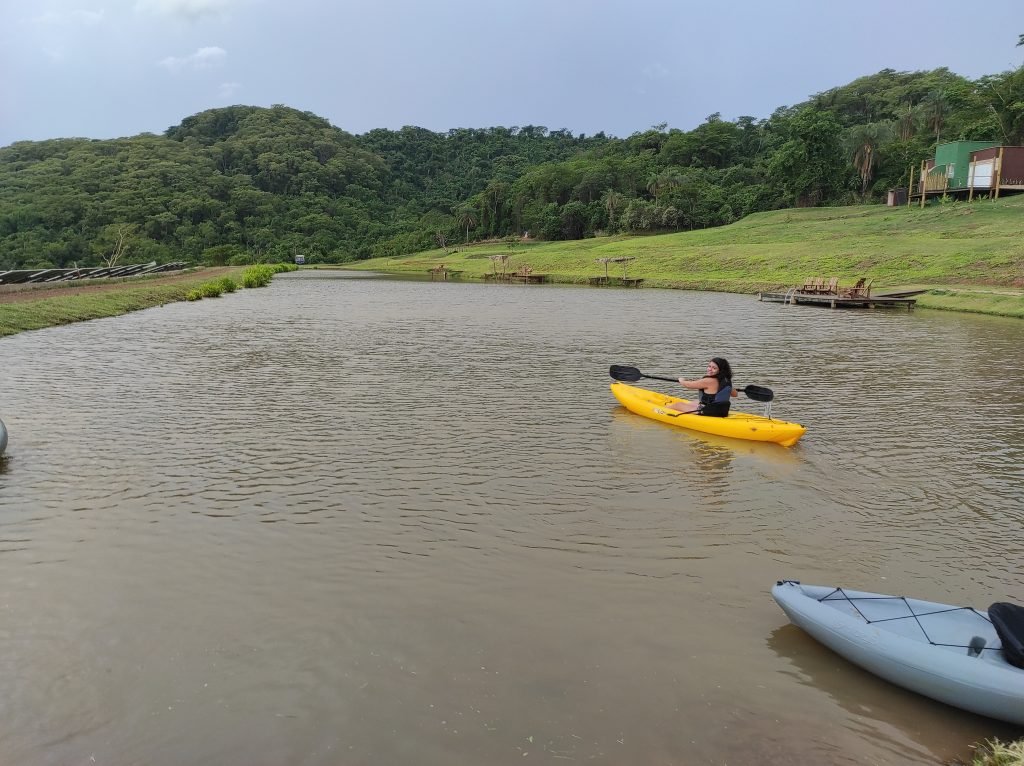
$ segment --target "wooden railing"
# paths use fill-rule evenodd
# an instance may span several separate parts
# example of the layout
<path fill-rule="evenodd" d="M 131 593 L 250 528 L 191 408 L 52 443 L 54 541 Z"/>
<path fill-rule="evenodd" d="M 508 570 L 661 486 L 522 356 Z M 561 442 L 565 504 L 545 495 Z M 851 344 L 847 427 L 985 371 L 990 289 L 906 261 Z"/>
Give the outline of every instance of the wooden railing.
<path fill-rule="evenodd" d="M 923 185 L 923 191 L 932 192 L 945 191 L 949 189 L 949 178 L 944 174 L 926 174 L 924 178 L 924 183 L 917 182 L 914 194 L 921 194 Z"/>

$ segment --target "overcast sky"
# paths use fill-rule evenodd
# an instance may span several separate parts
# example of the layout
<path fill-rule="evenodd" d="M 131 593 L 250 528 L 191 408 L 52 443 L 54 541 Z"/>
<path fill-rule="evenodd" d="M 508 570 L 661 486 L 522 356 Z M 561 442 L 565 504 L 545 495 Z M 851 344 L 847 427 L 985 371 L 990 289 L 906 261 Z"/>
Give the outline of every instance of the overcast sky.
<path fill-rule="evenodd" d="M 777 108 L 885 68 L 907 71 L 946 67 L 971 79 L 1021 66 L 1024 49 L 1015 46 L 1024 29 L 1024 0 L 837 1 L 829 0 L 207 0 L 0 0 L 0 147 L 16 141 L 76 136 L 102 138 L 160 132 L 201 110 L 234 104 L 285 105 L 316 113 L 348 132 L 416 125 L 441 132 L 456 127 L 535 125 L 624 136 L 662 122 L 690 130 L 710 115 L 767 117 Z"/>

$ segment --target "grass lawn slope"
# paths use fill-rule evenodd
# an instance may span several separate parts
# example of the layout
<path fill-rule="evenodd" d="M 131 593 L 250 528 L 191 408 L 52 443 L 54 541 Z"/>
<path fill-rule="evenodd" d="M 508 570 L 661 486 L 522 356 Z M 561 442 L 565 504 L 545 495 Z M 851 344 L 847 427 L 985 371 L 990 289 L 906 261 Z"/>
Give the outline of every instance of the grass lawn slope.
<path fill-rule="evenodd" d="M 510 270 L 525 265 L 557 282 L 586 282 L 588 277 L 604 275 L 604 265 L 594 261 L 600 258 L 635 257 L 627 266 L 627 277 L 645 279 L 644 286 L 746 292 L 789 288 L 812 276 L 840 277 L 840 286 L 850 286 L 862 275 L 873 279 L 873 293 L 890 288 L 930 288 L 930 292 L 918 298 L 918 306 L 1024 317 L 1024 199 L 1023 195 L 994 201 L 985 200 L 907 207 L 866 206 L 792 209 L 754 214 L 732 225 L 705 230 L 641 237 L 614 236 L 563 242 L 523 242 L 511 248 L 504 242 L 458 245 L 456 251 L 433 250 L 396 258 L 381 258 L 349 264 L 348 268 L 426 275 L 431 266 L 442 263 L 465 279 L 480 279 L 493 268 L 489 255 L 508 254 Z M 609 264 L 609 276 L 622 276 L 621 265 Z"/>

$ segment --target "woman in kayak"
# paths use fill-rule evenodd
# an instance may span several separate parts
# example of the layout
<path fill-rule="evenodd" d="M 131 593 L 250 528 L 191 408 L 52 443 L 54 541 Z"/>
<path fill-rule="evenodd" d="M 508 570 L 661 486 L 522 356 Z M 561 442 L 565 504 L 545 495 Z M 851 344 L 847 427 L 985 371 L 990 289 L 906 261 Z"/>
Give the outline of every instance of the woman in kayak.
<path fill-rule="evenodd" d="M 695 413 L 701 415 L 715 417 L 727 417 L 730 406 L 730 398 L 739 395 L 732 385 L 732 372 L 728 361 L 716 356 L 709 361 L 705 376 L 694 380 L 679 379 L 679 383 L 686 389 L 700 390 L 700 398 L 696 401 L 670 403 L 667 408 L 684 413 Z"/>

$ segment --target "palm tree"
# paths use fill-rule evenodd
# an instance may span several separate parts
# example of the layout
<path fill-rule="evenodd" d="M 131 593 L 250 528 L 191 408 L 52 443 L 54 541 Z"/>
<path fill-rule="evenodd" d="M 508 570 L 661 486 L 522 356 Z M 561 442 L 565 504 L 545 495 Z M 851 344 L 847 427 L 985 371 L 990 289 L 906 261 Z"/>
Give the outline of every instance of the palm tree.
<path fill-rule="evenodd" d="M 477 218 L 473 210 L 468 208 L 464 208 L 456 211 L 456 224 L 462 228 L 465 228 L 466 234 L 466 243 L 468 243 L 469 233 L 469 228 L 474 228 L 477 224 Z"/>
<path fill-rule="evenodd" d="M 935 131 L 936 139 L 936 144 L 938 144 L 941 132 L 946 119 L 950 113 L 950 106 L 945 94 L 941 91 L 937 90 L 930 92 L 926 100 L 926 120 L 929 127 Z"/>
<path fill-rule="evenodd" d="M 685 184 L 686 180 L 680 172 L 675 170 L 667 170 L 658 175 L 660 188 L 669 190 L 679 188 Z"/>
<path fill-rule="evenodd" d="M 656 207 L 659 203 L 660 197 L 660 193 L 667 189 L 676 188 L 683 185 L 685 180 L 678 171 L 672 170 L 665 170 L 656 175 L 651 177 L 648 181 L 647 189 L 655 198 Z"/>
<path fill-rule="evenodd" d="M 613 230 L 615 227 L 615 212 L 622 206 L 623 196 L 614 190 L 609 188 L 602 194 L 601 203 L 608 213 L 609 219 L 609 229 Z"/>
<path fill-rule="evenodd" d="M 649 178 L 647 184 L 647 190 L 655 199 L 655 204 L 657 205 L 661 189 L 660 180 L 660 175 L 656 175 Z"/>
<path fill-rule="evenodd" d="M 913 137 L 917 131 L 920 117 L 920 110 L 916 109 L 908 102 L 907 111 L 902 114 L 898 121 L 898 127 L 899 137 L 901 141 L 907 141 Z"/>
<path fill-rule="evenodd" d="M 856 126 L 848 136 L 848 149 L 853 163 L 861 179 L 861 196 L 865 197 L 878 162 L 879 146 L 889 138 L 891 131 L 890 125 L 881 123 Z"/>

